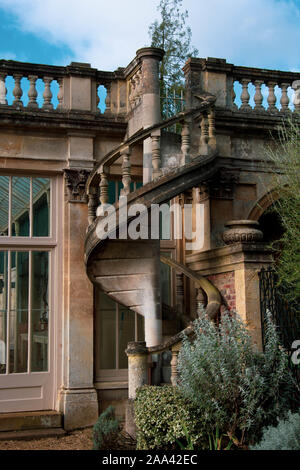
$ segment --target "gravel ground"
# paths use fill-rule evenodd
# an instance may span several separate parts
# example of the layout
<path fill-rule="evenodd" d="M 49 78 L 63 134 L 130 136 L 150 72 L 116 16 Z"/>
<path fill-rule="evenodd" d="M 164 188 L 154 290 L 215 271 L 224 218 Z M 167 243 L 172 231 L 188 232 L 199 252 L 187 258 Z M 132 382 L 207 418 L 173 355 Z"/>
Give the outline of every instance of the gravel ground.
<path fill-rule="evenodd" d="M 0 441 L 0 450 L 90 450 L 93 448 L 92 435 L 92 428 L 88 428 L 80 431 L 76 431 L 69 433 L 65 436 L 61 437 L 43 438 L 36 440 L 18 440 Z M 110 450 L 135 450 L 135 441 L 123 431 L 121 431 L 118 436 L 108 448 Z"/>

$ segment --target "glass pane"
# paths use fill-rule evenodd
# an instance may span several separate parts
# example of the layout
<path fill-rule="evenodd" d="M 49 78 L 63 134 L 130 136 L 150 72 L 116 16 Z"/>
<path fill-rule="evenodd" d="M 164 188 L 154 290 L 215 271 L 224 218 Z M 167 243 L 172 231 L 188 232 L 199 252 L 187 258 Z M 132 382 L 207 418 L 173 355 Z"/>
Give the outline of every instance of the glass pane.
<path fill-rule="evenodd" d="M 99 365 L 100 369 L 116 369 L 116 303 L 112 300 L 104 293 L 97 289 L 96 292 L 96 304 L 97 326 L 96 326 L 99 355 Z"/>
<path fill-rule="evenodd" d="M 6 352 L 7 322 L 7 283 L 8 269 L 7 271 L 8 263 L 8 253 L 5 251 L 1 251 L 0 254 L 0 374 L 6 374 Z"/>
<path fill-rule="evenodd" d="M 138 314 L 136 314 L 137 316 L 137 341 L 144 341 L 145 339 L 145 335 L 144 318 L 142 315 Z"/>
<path fill-rule="evenodd" d="M 29 236 L 29 223 L 30 201 L 30 177 L 12 177 L 12 236 Z"/>
<path fill-rule="evenodd" d="M 0 176 L 0 236 L 7 236 L 8 234 L 8 221 L 9 201 L 9 177 L 7 176 Z"/>
<path fill-rule="evenodd" d="M 32 341 L 31 348 L 31 371 L 48 371 L 48 333 L 49 311 L 49 297 L 48 290 L 49 278 L 48 274 L 49 270 L 49 253 L 44 251 L 32 252 L 32 263 L 31 298 L 32 305 L 31 314 Z"/>
<path fill-rule="evenodd" d="M 161 299 L 164 304 L 171 305 L 171 268 L 167 265 L 161 262 L 160 264 L 161 270 L 160 275 L 161 273 Z M 161 252 L 161 255 L 170 258 L 171 255 L 170 252 Z"/>
<path fill-rule="evenodd" d="M 129 341 L 135 341 L 135 313 L 128 309 L 120 305 L 119 306 L 119 369 L 128 369 L 128 359 L 125 350 L 127 349 L 127 345 Z"/>
<path fill-rule="evenodd" d="M 28 294 L 29 272 L 29 252 L 11 252 L 11 270 L 10 313 L 10 373 L 26 372 L 28 364 L 27 360 L 28 356 Z"/>
<path fill-rule="evenodd" d="M 33 208 L 33 236 L 50 236 L 50 222 L 49 218 L 50 214 L 50 182 L 49 178 L 32 178 L 32 186 Z"/>

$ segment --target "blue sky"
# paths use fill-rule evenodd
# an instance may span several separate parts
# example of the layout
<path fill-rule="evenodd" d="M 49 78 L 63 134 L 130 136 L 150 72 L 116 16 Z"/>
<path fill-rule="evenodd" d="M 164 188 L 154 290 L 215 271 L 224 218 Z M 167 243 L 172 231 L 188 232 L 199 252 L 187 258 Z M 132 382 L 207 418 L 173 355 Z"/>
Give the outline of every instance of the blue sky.
<path fill-rule="evenodd" d="M 72 61 L 90 62 L 93 66 L 103 70 L 113 70 L 120 66 L 126 66 L 134 56 L 137 49 L 149 44 L 148 26 L 158 15 L 156 8 L 159 0 L 93 0 L 0 0 L 0 58 L 58 65 L 66 65 Z M 300 71 L 300 0 L 209 0 L 183 0 L 183 6 L 189 10 L 189 21 L 193 35 L 193 45 L 198 48 L 200 57 L 222 57 L 235 64 L 278 69 Z"/>

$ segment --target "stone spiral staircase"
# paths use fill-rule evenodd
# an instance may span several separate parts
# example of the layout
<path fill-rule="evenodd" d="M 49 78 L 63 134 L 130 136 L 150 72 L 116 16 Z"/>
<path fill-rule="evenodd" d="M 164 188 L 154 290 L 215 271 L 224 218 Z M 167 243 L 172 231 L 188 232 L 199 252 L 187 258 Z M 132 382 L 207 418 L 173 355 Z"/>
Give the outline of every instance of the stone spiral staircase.
<path fill-rule="evenodd" d="M 136 133 L 107 155 L 89 177 L 86 189 L 89 199 L 89 223 L 85 243 L 85 260 L 87 273 L 91 281 L 114 300 L 145 317 L 145 339 L 148 347 L 156 347 L 161 341 L 161 334 L 160 259 L 193 279 L 193 273 L 186 267 L 170 261 L 166 258 L 160 258 L 160 239 L 141 239 L 133 240 L 126 236 L 128 226 L 137 216 L 129 216 L 124 220 L 125 200 L 128 213 L 134 204 L 142 204 L 144 209 L 139 216 L 148 218 L 152 204 L 163 204 L 187 190 L 211 180 L 220 168 L 215 148 L 210 142 L 215 142 L 213 120 L 208 118 L 213 112 L 214 98 L 206 95 L 198 108 L 185 112 L 151 127 Z M 152 154 L 153 180 L 134 192 L 130 192 L 130 148 L 157 134 L 158 131 L 177 122 L 181 122 L 183 128 L 181 149 L 183 154 L 182 165 L 175 169 L 162 168 L 156 138 Z M 114 205 L 114 212 L 106 214 L 106 238 L 99 228 L 104 220 L 104 213 L 108 200 L 108 182 L 109 170 L 115 161 L 123 156 L 122 170 L 123 196 Z M 200 122 L 205 135 L 201 137 L 200 148 L 205 148 L 205 152 L 191 159 L 189 155 L 190 141 L 189 133 L 190 123 L 196 119 Z M 220 305 L 219 294 L 209 281 L 202 278 L 200 284 L 209 299 L 208 312 L 211 318 L 215 316 Z M 195 273 L 193 280 L 200 281 Z M 212 301 L 211 291 L 215 291 Z M 98 208 L 99 197 L 101 204 Z"/>

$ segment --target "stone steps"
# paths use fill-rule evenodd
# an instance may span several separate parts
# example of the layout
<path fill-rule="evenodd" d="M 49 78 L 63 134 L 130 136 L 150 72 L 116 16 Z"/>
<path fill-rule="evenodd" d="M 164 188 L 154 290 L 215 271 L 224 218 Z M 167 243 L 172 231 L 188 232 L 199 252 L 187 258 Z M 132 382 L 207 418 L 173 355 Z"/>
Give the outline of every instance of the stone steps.
<path fill-rule="evenodd" d="M 45 437 L 66 434 L 62 427 L 62 413 L 49 410 L 51 411 L 16 412 L 14 413 L 0 413 L 0 440 L 13 439 L 29 439 L 41 437 Z"/>

